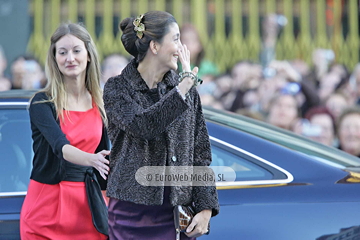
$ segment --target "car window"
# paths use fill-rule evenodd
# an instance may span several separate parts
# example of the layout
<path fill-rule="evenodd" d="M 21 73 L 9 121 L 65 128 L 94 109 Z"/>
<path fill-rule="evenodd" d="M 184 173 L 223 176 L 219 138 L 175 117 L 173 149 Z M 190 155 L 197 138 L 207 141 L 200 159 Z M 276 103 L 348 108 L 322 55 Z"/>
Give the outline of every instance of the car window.
<path fill-rule="evenodd" d="M 265 180 L 272 179 L 272 174 L 268 171 L 255 164 L 248 161 L 236 155 L 215 146 L 212 146 L 212 162 L 211 166 L 224 166 L 231 167 L 235 171 L 236 175 L 236 181 L 257 180 Z"/>
<path fill-rule="evenodd" d="M 25 109 L 1 109 L 0 114 L 0 165 L 0 192 L 18 192 L 27 190 L 31 168 L 32 154 L 32 143 L 31 132 L 28 113 Z"/>
<path fill-rule="evenodd" d="M 231 167 L 235 171 L 236 175 L 236 181 L 248 181 L 265 180 L 284 179 L 288 177 L 278 170 L 243 153 L 234 150 L 226 146 L 222 146 L 221 144 L 218 144 L 213 141 L 211 145 L 212 151 L 212 162 L 211 166 L 222 166 Z"/>

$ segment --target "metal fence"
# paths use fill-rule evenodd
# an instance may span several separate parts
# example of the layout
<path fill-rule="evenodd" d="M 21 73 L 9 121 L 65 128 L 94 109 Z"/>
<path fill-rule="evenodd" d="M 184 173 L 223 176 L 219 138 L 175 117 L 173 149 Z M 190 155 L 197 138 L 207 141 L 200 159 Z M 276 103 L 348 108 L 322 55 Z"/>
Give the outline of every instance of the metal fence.
<path fill-rule="evenodd" d="M 126 17 L 139 15 L 150 10 L 162 10 L 172 13 L 177 20 L 180 26 L 184 23 L 191 22 L 197 27 L 204 45 L 207 59 L 216 63 L 221 71 L 227 70 L 236 62 L 242 60 L 259 61 L 259 55 L 261 47 L 261 21 L 264 16 L 270 13 L 284 14 L 288 21 L 278 39 L 276 50 L 277 59 L 290 59 L 300 58 L 311 64 L 311 53 L 314 48 L 328 48 L 334 50 L 337 62 L 345 64 L 351 70 L 359 60 L 359 8 L 357 0 L 30 0 L 30 14 L 32 25 L 32 31 L 27 50 L 44 62 L 50 36 L 60 23 L 66 21 L 83 22 L 95 40 L 101 56 L 116 52 L 127 54 L 122 45 L 119 36 L 118 25 L 121 20 Z"/>

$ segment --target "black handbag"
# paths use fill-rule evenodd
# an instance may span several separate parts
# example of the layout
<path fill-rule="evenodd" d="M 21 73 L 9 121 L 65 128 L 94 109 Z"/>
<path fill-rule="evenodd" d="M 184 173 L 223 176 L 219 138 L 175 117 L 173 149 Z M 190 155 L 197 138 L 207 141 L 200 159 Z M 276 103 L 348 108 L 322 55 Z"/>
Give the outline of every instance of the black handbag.
<path fill-rule="evenodd" d="M 187 228 L 190 224 L 195 214 L 195 213 L 191 206 L 186 206 L 178 205 L 176 206 L 175 206 L 173 211 L 174 215 L 174 221 L 176 232 L 176 240 L 180 240 L 180 234 L 181 232 L 185 232 Z"/>

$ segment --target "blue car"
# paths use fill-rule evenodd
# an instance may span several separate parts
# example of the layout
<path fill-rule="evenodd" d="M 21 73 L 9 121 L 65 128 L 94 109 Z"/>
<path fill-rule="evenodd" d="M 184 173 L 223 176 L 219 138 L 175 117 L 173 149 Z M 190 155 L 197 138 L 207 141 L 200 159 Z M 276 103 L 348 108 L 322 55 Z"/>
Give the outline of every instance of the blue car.
<path fill-rule="evenodd" d="M 199 239 L 282 240 L 319 240 L 360 239 L 360 159 L 334 148 L 328 147 L 279 128 L 242 116 L 213 109 L 205 106 L 203 110 L 206 119 L 212 146 L 212 166 L 230 166 L 236 174 L 234 181 L 217 182 L 220 205 L 220 214 L 212 219 L 210 234 Z M 27 109 L 29 98 L 35 92 L 21 91 L 0 92 L 0 239 L 19 239 L 19 215 L 29 179 L 32 157 L 32 143 L 30 125 Z"/>

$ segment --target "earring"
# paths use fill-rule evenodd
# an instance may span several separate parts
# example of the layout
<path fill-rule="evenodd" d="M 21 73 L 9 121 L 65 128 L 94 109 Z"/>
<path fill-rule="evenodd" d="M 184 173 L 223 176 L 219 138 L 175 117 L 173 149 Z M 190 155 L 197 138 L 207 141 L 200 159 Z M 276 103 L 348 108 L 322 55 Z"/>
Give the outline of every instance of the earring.
<path fill-rule="evenodd" d="M 153 53 L 156 55 L 157 55 L 157 52 Z"/>

